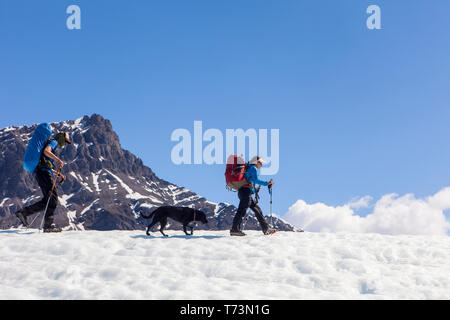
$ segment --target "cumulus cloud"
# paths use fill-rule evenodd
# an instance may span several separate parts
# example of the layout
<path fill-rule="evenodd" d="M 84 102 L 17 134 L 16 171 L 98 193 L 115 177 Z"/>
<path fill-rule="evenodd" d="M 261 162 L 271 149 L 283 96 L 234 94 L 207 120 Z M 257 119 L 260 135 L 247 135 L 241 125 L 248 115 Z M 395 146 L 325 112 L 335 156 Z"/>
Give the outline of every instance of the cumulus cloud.
<path fill-rule="evenodd" d="M 382 197 L 372 206 L 373 197 L 368 196 L 357 199 L 353 199 L 345 205 L 335 207 L 320 203 L 308 204 L 303 200 L 299 200 L 290 207 L 285 219 L 297 227 L 314 232 L 351 232 L 362 233 L 366 232 L 388 234 L 437 235 L 447 235 L 450 229 L 450 224 L 445 215 L 444 211 L 450 209 L 450 186 L 433 195 L 422 199 L 415 197 L 412 193 L 401 196 L 397 194 L 389 194 Z M 373 207 L 371 213 L 364 216 L 358 215 L 357 209 Z"/>

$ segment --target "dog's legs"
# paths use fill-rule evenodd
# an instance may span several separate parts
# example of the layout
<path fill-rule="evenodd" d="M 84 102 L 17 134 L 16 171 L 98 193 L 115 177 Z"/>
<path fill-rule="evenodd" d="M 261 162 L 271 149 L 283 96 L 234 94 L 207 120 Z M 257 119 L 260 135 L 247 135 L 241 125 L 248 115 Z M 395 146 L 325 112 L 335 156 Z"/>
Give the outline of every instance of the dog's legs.
<path fill-rule="evenodd" d="M 187 225 L 183 225 L 183 230 L 186 235 L 190 235 L 187 233 Z"/>
<path fill-rule="evenodd" d="M 184 224 L 183 226 L 183 230 L 186 235 L 191 236 L 193 235 L 193 227 L 188 225 L 189 224 Z M 191 231 L 190 232 L 189 234 L 187 231 L 187 227 L 189 227 Z"/>
<path fill-rule="evenodd" d="M 152 222 L 148 227 L 146 233 L 148 235 L 150 235 L 150 229 L 157 223 L 159 222 L 155 219 L 154 218 Z"/>
<path fill-rule="evenodd" d="M 164 229 L 167 223 L 167 217 L 165 217 L 161 219 L 160 222 L 161 224 L 160 229 L 159 231 L 164 235 L 162 236 L 168 237 L 168 235 L 163 232 Z"/>

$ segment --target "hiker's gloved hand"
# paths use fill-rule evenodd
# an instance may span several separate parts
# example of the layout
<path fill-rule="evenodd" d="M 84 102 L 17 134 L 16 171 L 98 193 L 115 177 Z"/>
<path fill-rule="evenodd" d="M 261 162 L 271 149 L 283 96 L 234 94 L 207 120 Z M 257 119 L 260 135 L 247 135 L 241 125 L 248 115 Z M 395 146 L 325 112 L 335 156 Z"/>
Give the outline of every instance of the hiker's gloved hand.
<path fill-rule="evenodd" d="M 272 186 L 274 183 L 273 179 L 271 179 L 268 184 L 268 186 Z"/>

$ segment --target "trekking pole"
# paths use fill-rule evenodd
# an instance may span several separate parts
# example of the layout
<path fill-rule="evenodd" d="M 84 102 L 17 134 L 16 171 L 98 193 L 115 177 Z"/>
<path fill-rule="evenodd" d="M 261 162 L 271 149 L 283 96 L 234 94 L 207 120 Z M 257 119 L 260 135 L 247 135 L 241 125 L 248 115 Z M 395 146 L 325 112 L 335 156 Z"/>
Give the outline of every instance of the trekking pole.
<path fill-rule="evenodd" d="M 269 185 L 268 190 L 269 188 L 270 200 L 270 219 L 272 227 L 274 228 L 273 220 L 272 207 L 272 185 Z"/>
<path fill-rule="evenodd" d="M 30 222 L 26 228 L 26 230 L 28 230 L 30 226 L 34 225 L 33 224 L 40 215 L 41 215 L 42 211 L 38 213 L 31 222 L 31 224 Z M 45 211 L 46 213 L 49 203 L 49 201 L 48 199 Z M 49 192 L 49 200 L 50 198 L 50 197 L 52 193 L 53 189 Z M 40 232 L 40 229 L 39 230 Z"/>
<path fill-rule="evenodd" d="M 260 186 L 256 189 L 255 200 L 257 205 L 259 202 L 260 196 L 259 198 L 259 193 L 261 189 L 261 186 Z"/>
<path fill-rule="evenodd" d="M 43 227 L 46 215 L 51 197 L 52 197 L 54 189 L 55 189 L 58 178 L 61 172 L 62 168 L 60 167 L 58 170 L 53 182 L 51 190 L 49 192 L 48 198 L 45 210 L 44 209 L 44 214 L 40 225 L 39 232 L 40 232 Z"/>
<path fill-rule="evenodd" d="M 244 231 L 245 230 L 245 226 L 248 220 L 248 209 L 245 214 L 245 217 L 243 225 L 241 229 L 241 231 Z"/>
<path fill-rule="evenodd" d="M 34 225 L 33 224 L 36 220 L 42 213 L 42 211 L 38 213 L 28 225 L 26 228 L 26 230 L 28 230 L 30 226 Z M 48 204 L 49 203 L 48 201 L 46 207 L 45 211 L 47 210 Z M 51 194 L 51 193 L 52 192 L 48 193 Z"/>

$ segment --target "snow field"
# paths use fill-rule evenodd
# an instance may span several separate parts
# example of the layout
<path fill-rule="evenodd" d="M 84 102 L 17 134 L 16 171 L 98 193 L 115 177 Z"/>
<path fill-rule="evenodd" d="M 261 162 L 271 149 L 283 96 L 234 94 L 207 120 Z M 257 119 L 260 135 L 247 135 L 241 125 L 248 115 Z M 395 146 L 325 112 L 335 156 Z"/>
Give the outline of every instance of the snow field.
<path fill-rule="evenodd" d="M 258 231 L 248 231 L 248 237 L 230 237 L 228 231 L 196 231 L 193 237 L 186 237 L 182 231 L 166 231 L 171 237 L 163 238 L 158 232 L 149 237 L 142 231 L 70 231 L 59 234 L 40 234 L 36 231 L 11 229 L 0 231 L 0 299 L 184 299 L 188 300 L 243 299 L 271 300 L 280 299 L 450 299 L 450 239 L 445 236 L 392 236 L 377 234 L 353 234 L 280 232 L 272 236 L 264 236 Z"/>

